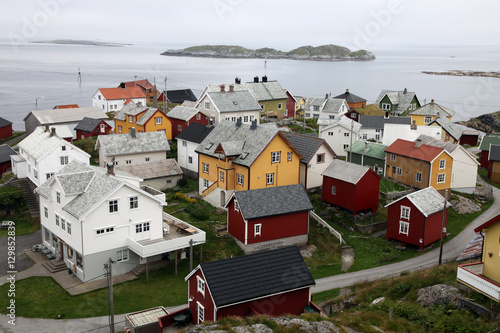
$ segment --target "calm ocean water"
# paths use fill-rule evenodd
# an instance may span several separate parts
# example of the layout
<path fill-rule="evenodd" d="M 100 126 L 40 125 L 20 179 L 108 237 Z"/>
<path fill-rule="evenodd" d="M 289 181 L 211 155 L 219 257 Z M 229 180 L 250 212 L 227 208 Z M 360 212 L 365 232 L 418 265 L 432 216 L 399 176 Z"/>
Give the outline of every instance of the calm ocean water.
<path fill-rule="evenodd" d="M 333 96 L 343 93 L 347 87 L 353 93 L 373 102 L 382 89 L 402 90 L 406 88 L 417 93 L 422 103 L 434 101 L 456 111 L 455 120 L 465 120 L 482 114 L 500 110 L 500 79 L 426 75 L 421 71 L 469 70 L 500 71 L 500 47 L 476 47 L 406 48 L 371 50 L 378 56 L 374 62 L 323 62 L 280 60 L 251 59 L 247 60 L 176 57 L 160 56 L 161 51 L 188 46 L 135 45 L 126 47 L 105 47 L 39 44 L 23 44 L 15 49 L 7 43 L 0 43 L 0 116 L 14 122 L 14 130 L 24 130 L 23 118 L 35 107 L 35 102 L 38 97 L 38 109 L 49 109 L 58 104 L 78 104 L 82 107 L 91 105 L 91 96 L 99 87 L 115 87 L 122 81 L 147 78 L 152 82 L 155 78 L 159 89 L 163 89 L 165 76 L 167 77 L 167 89 L 191 88 L 197 97 L 208 83 L 232 83 L 237 75 L 243 82 L 252 81 L 254 76 L 267 75 L 269 80 L 277 80 L 294 95 L 323 97 L 328 92 Z M 82 75 L 81 85 L 76 81 L 79 67 Z"/>

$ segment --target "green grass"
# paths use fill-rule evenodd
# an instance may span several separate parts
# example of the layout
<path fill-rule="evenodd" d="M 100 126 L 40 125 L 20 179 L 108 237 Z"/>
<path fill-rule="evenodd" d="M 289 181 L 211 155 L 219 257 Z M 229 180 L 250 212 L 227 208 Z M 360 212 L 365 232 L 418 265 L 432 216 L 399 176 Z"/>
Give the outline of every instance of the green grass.
<path fill-rule="evenodd" d="M 26 205 L 23 205 L 14 209 L 13 209 L 10 215 L 2 216 L 0 220 L 9 220 L 15 222 L 15 232 L 16 236 L 20 236 L 32 233 L 40 229 L 40 222 L 39 218 L 32 218 L 30 214 Z M 8 234 L 8 230 L 3 228 L 0 232 L 0 237 L 6 237 Z"/>
<path fill-rule="evenodd" d="M 314 303 L 318 305 L 323 302 L 333 299 L 339 296 L 340 294 L 340 288 L 336 288 L 336 289 L 329 290 L 313 294 L 312 298 Z"/>
<path fill-rule="evenodd" d="M 497 188 L 500 188 L 500 184 L 495 183 L 491 181 L 488 177 L 488 171 L 485 169 L 481 167 L 478 167 L 478 173 L 484 181 L 493 186 Z"/>
<path fill-rule="evenodd" d="M 403 191 L 407 189 L 406 187 L 402 185 L 388 180 L 384 178 L 382 178 L 380 184 L 380 191 L 384 193 L 388 193 L 392 192 Z"/>

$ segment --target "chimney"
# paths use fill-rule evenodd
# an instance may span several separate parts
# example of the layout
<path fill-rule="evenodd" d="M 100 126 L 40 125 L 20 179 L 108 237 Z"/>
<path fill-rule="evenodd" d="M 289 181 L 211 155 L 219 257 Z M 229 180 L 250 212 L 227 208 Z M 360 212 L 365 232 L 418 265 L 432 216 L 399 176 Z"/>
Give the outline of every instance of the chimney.
<path fill-rule="evenodd" d="M 56 136 L 56 130 L 53 126 L 51 129 L 50 137 L 54 136 L 55 134 Z"/>
<path fill-rule="evenodd" d="M 434 103 L 434 99 L 431 99 L 431 103 Z"/>
<path fill-rule="evenodd" d="M 422 140 L 420 139 L 416 139 L 415 144 L 416 145 L 413 147 L 418 148 L 422 145 Z"/>
<path fill-rule="evenodd" d="M 114 163 L 107 163 L 107 174 L 109 175 L 113 175 L 113 176 L 115 175 L 114 170 Z"/>
<path fill-rule="evenodd" d="M 255 119 L 253 120 L 252 121 L 250 129 L 252 130 L 255 130 L 257 127 L 257 120 Z"/>
<path fill-rule="evenodd" d="M 368 143 L 369 142 L 365 141 L 365 147 L 364 152 L 367 152 L 369 148 Z"/>
<path fill-rule="evenodd" d="M 120 88 L 125 89 L 125 83 L 123 82 L 120 83 Z"/>
<path fill-rule="evenodd" d="M 236 127 L 240 127 L 242 123 L 242 118 L 240 117 L 238 117 L 236 123 Z"/>
<path fill-rule="evenodd" d="M 256 76 L 254 78 L 254 83 L 258 83 L 259 82 L 259 78 L 260 77 Z"/>
<path fill-rule="evenodd" d="M 349 89 L 346 89 L 346 94 L 349 94 Z"/>
<path fill-rule="evenodd" d="M 403 94 L 407 94 L 407 88 L 404 88 L 403 93 Z"/>
<path fill-rule="evenodd" d="M 262 82 L 265 82 L 263 83 L 267 82 L 267 77 L 265 74 L 262 78 Z"/>
<path fill-rule="evenodd" d="M 440 118 L 440 112 L 437 112 L 436 118 Z"/>
<path fill-rule="evenodd" d="M 229 92 L 234 92 L 234 85 L 232 84 L 230 85 L 229 86 Z"/>
<path fill-rule="evenodd" d="M 417 129 L 416 120 L 413 120 L 413 121 L 410 128 L 412 129 L 410 130 L 416 130 Z"/>
<path fill-rule="evenodd" d="M 225 92 L 225 84 L 221 84 L 220 87 L 220 92 Z"/>
<path fill-rule="evenodd" d="M 130 135 L 132 139 L 136 139 L 136 134 L 135 127 L 132 127 L 130 130 Z"/>
<path fill-rule="evenodd" d="M 48 132 L 49 130 L 49 124 L 45 124 L 45 128 L 44 132 Z"/>
<path fill-rule="evenodd" d="M 241 78 L 237 77 L 235 79 L 235 84 L 241 84 Z"/>
<path fill-rule="evenodd" d="M 326 92 L 325 99 L 328 99 L 329 98 L 329 94 L 327 93 Z"/>

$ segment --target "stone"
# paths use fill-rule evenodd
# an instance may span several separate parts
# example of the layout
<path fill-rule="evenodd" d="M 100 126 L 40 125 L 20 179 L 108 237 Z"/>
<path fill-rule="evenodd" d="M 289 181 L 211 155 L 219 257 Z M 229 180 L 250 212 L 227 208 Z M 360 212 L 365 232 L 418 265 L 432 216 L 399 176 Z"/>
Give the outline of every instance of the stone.
<path fill-rule="evenodd" d="M 384 300 L 385 302 L 385 297 L 379 297 L 372 301 L 371 305 L 376 305 L 382 303 Z"/>
<path fill-rule="evenodd" d="M 459 305 L 458 300 L 460 296 L 459 290 L 456 288 L 448 285 L 442 284 L 432 286 L 423 288 L 417 290 L 418 297 L 416 302 L 425 306 L 453 304 L 455 306 Z"/>

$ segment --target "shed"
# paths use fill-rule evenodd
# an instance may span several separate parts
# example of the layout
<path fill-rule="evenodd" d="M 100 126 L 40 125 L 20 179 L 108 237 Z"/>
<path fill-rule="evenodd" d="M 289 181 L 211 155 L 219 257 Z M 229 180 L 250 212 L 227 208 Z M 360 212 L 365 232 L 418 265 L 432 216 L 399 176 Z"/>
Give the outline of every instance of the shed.
<path fill-rule="evenodd" d="M 129 328 L 131 333 L 157 333 L 159 324 L 158 319 L 161 317 L 168 315 L 168 311 L 161 306 L 125 315 L 125 327 Z"/>

